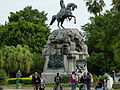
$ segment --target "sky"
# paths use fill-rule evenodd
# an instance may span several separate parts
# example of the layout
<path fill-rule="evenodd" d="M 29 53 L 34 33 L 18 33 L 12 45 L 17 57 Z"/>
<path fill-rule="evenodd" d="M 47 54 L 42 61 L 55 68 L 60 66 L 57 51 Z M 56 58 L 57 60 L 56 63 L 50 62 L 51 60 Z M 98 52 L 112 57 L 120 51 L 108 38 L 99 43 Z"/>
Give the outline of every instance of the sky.
<path fill-rule="evenodd" d="M 48 19 L 46 23 L 49 24 L 53 15 L 55 15 L 59 12 L 60 8 L 59 2 L 61 1 L 59 0 L 0 0 L 0 24 L 4 24 L 6 20 L 7 21 L 8 21 L 8 17 L 10 14 L 10 12 L 15 12 L 21 10 L 27 6 L 32 6 L 34 10 L 35 9 L 38 9 L 40 11 L 45 11 L 45 13 L 48 13 L 47 17 Z M 85 0 L 64 0 L 66 6 L 69 3 L 74 3 L 78 6 L 77 10 L 76 8 L 74 12 L 73 10 L 73 15 L 75 16 L 77 21 L 76 20 L 76 24 L 74 24 L 74 19 L 73 19 L 69 22 L 65 21 L 63 25 L 66 28 L 74 28 L 81 29 L 81 25 L 82 26 L 87 23 L 89 22 L 89 17 L 93 15 L 91 14 L 87 11 L 87 9 L 85 4 Z M 111 7 L 112 0 L 104 0 L 106 4 L 106 6 L 104 10 L 105 13 L 105 10 L 109 10 L 112 6 Z M 51 26 L 49 27 L 53 30 L 58 28 L 57 25 L 57 21 Z"/>

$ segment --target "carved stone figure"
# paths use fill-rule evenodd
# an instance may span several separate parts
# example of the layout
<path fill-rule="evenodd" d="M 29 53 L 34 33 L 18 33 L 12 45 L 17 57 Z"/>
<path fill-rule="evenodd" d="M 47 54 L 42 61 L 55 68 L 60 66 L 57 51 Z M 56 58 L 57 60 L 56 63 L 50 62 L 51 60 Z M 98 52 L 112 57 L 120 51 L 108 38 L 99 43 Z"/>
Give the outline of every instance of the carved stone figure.
<path fill-rule="evenodd" d="M 76 29 L 56 29 L 58 30 L 54 30 L 51 34 L 48 39 L 48 41 L 43 50 L 43 55 L 67 55 L 71 53 L 71 51 L 82 52 L 83 52 L 83 53 L 88 55 L 87 48 L 87 47 L 83 41 L 84 36 L 83 35 L 82 33 L 81 35 L 82 32 Z"/>
<path fill-rule="evenodd" d="M 60 2 L 61 9 L 59 13 L 56 14 L 58 15 L 54 15 L 53 14 L 52 19 L 50 23 L 51 26 L 54 22 L 56 19 L 58 22 L 58 27 L 60 28 L 59 24 L 61 23 L 61 27 L 64 28 L 62 24 L 63 24 L 64 20 L 67 19 L 70 21 L 72 18 L 73 16 L 75 25 L 76 23 L 76 19 L 74 15 L 72 15 L 72 10 L 73 12 L 76 7 L 77 9 L 77 5 L 73 3 L 70 3 L 65 7 L 64 1 L 62 0 Z"/>

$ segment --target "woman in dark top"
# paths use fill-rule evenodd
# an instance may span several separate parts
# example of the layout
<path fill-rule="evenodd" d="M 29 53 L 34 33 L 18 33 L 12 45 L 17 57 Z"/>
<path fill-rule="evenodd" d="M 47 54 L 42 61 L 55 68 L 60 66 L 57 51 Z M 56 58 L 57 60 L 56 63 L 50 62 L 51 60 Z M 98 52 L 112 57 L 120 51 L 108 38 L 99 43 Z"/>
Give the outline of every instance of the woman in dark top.
<path fill-rule="evenodd" d="M 38 90 L 40 86 L 41 81 L 40 78 L 40 77 L 36 71 L 34 75 L 32 78 L 32 83 L 34 90 Z"/>

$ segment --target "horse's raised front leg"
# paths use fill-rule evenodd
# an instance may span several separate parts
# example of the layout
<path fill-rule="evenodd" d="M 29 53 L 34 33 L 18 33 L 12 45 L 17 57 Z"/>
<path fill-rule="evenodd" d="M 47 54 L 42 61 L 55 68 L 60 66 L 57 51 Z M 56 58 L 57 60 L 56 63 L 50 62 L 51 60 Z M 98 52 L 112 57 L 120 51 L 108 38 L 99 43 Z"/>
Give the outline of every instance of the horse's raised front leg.
<path fill-rule="evenodd" d="M 72 15 L 69 17 L 74 17 L 74 22 L 76 25 L 76 17 Z"/>

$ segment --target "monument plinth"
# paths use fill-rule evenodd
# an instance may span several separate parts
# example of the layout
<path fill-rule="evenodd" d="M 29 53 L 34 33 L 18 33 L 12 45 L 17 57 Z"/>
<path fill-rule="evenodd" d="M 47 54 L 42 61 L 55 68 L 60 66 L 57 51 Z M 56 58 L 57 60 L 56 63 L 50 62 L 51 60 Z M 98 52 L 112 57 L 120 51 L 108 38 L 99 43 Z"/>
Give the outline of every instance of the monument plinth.
<path fill-rule="evenodd" d="M 56 74 L 57 73 L 58 73 L 59 71 L 60 75 L 65 75 L 69 74 L 73 71 L 74 71 L 78 68 L 81 70 L 81 74 L 83 72 L 87 72 L 87 65 L 85 59 L 89 56 L 87 51 L 87 47 L 84 42 L 84 36 L 82 32 L 77 29 L 67 28 L 69 29 L 57 29 L 52 32 L 48 38 L 47 44 L 45 46 L 43 50 L 42 54 L 45 56 L 46 60 L 43 73 L 41 74 L 45 76 L 46 76 L 46 82 L 50 83 L 53 82 L 54 79 L 53 79 Z M 77 66 L 79 67 L 76 67 Z"/>

